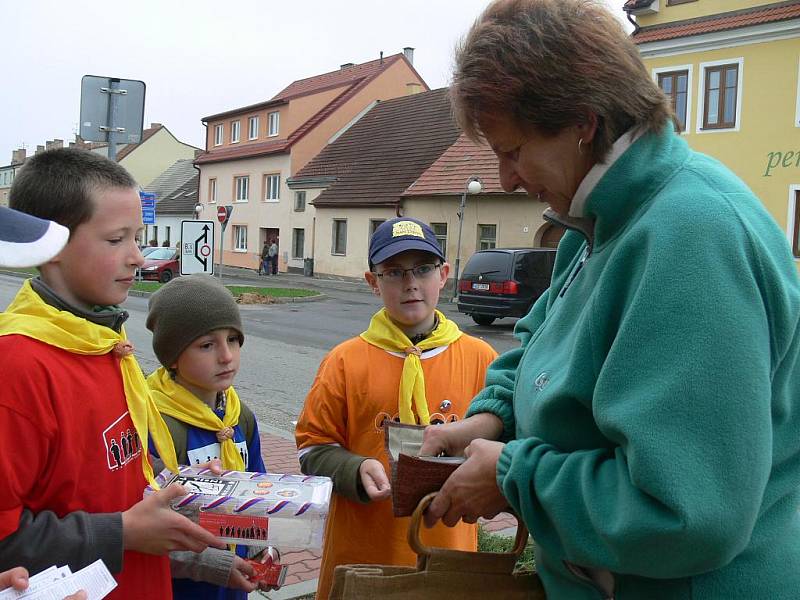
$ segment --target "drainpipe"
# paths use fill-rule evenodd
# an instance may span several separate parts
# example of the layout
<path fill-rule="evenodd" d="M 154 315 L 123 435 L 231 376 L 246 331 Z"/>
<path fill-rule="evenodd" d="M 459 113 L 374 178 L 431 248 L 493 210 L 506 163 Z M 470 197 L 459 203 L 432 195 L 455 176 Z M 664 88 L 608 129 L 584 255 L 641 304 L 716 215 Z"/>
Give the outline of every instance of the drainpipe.
<path fill-rule="evenodd" d="M 630 37 L 632 37 L 637 34 L 640 29 L 640 27 L 637 22 L 637 21 L 633 19 L 630 12 L 629 11 L 625 11 L 627 20 L 634 26 L 634 30 Z"/>

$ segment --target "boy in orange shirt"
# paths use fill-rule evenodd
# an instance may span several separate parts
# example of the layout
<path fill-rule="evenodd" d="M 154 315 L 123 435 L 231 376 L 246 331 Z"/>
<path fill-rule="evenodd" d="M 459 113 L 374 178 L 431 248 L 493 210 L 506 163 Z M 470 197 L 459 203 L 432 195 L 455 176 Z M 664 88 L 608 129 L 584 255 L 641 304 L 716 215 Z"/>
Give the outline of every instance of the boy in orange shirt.
<path fill-rule="evenodd" d="M 394 518 L 391 505 L 387 458 L 384 449 L 383 421 L 389 419 L 425 425 L 458 420 L 465 414 L 470 401 L 483 387 L 486 368 L 497 353 L 483 341 L 464 334 L 435 307 L 450 270 L 431 227 L 413 218 L 396 218 L 379 225 L 370 241 L 369 268 L 364 277 L 384 305 L 373 317 L 366 332 L 335 347 L 322 361 L 295 430 L 302 473 L 332 477 L 335 492 L 329 513 L 317 597 L 324 600 L 329 594 L 335 565 L 357 563 L 413 565 L 416 559 L 406 540 L 409 518 Z M 475 525 L 462 523 L 451 529 L 440 524 L 423 532 L 423 541 L 433 546 L 475 551 L 478 535 Z"/>

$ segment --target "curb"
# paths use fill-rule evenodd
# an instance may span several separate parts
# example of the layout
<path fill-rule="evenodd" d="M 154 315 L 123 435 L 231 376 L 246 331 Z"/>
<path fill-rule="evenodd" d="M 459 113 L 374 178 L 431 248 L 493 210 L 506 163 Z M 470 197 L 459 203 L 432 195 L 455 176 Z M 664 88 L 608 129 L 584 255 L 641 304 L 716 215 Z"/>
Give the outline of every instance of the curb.
<path fill-rule="evenodd" d="M 265 306 L 269 304 L 282 304 L 308 302 L 315 302 L 330 299 L 327 295 L 321 292 L 313 296 L 299 297 L 273 297 L 274 302 L 268 303 L 238 304 L 241 307 L 251 306 L 256 307 L 261 306 Z M 146 298 L 150 296 L 153 292 L 130 289 L 127 296 L 132 296 Z M 238 287 L 247 287 L 245 284 Z M 0 271 L 0 273 L 6 274 L 4 272 Z M 259 286 L 251 286 L 255 288 Z"/>

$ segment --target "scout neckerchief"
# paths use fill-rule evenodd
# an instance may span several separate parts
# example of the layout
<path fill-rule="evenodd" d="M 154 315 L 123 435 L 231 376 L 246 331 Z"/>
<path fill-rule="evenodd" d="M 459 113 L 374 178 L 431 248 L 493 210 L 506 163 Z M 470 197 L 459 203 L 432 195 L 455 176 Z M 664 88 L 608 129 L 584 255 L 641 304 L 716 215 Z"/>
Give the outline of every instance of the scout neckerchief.
<path fill-rule="evenodd" d="M 405 357 L 399 390 L 398 405 L 401 423 L 415 424 L 414 410 L 419 418 L 419 422 L 425 424 L 429 422 L 429 414 L 426 397 L 424 375 L 420 358 L 421 352 L 427 350 L 451 344 L 457 340 L 462 334 L 457 325 L 437 310 L 435 314 L 438 324 L 428 337 L 414 345 L 406 335 L 389 317 L 384 307 L 372 317 L 368 328 L 360 337 L 372 345 L 387 351 L 404 353 Z"/>
<path fill-rule="evenodd" d="M 168 370 L 161 366 L 146 379 L 151 389 L 156 405 L 161 412 L 189 425 L 215 432 L 221 447 L 221 457 L 223 469 L 228 470 L 244 471 L 245 467 L 243 459 L 237 448 L 233 439 L 233 427 L 239 422 L 241 405 L 237 394 L 232 386 L 226 390 L 226 403 L 224 416 L 221 420 L 212 409 L 191 392 L 173 380 Z"/>
<path fill-rule="evenodd" d="M 154 403 L 141 370 L 133 354 L 133 346 L 128 342 L 124 327 L 119 333 L 47 304 L 31 287 L 30 281 L 26 280 L 12 303 L 4 313 L 0 313 L 0 335 L 22 335 L 75 354 L 84 355 L 103 355 L 113 351 L 120 359 L 120 366 L 127 406 L 142 447 L 142 467 L 146 480 L 158 490 L 148 458 L 148 431 L 164 464 L 172 471 L 177 472 L 177 463 L 173 443 L 168 429 Z"/>

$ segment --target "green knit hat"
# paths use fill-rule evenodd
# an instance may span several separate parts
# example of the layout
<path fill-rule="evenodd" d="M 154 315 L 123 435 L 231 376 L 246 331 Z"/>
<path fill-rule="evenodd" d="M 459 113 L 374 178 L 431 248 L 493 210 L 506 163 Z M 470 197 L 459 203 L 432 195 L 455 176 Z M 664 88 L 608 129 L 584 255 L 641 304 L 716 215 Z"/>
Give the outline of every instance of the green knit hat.
<path fill-rule="evenodd" d="M 154 352 L 162 365 L 168 369 L 173 366 L 182 352 L 197 338 L 217 329 L 230 328 L 238 331 L 241 345 L 244 340 L 239 308 L 230 292 L 214 277 L 202 273 L 175 278 L 162 287 L 150 297 L 146 327 L 153 332 L 152 344 Z"/>

